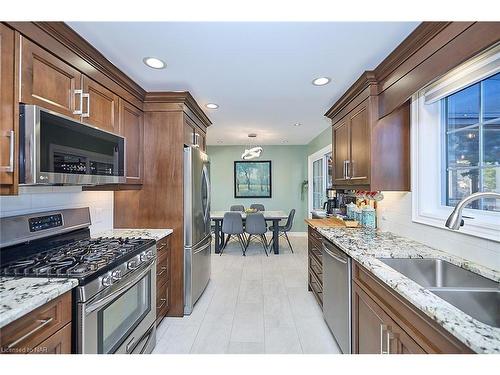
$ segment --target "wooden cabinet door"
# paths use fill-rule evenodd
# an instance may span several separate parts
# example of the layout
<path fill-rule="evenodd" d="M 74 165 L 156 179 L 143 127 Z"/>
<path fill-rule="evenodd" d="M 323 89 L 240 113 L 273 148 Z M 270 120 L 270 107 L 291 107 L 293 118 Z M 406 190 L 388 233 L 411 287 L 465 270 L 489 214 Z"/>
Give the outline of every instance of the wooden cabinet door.
<path fill-rule="evenodd" d="M 349 182 L 353 185 L 365 185 L 370 183 L 369 177 L 370 169 L 370 131 L 368 117 L 368 110 L 366 104 L 364 104 L 354 110 L 352 115 L 349 115 L 350 157 L 348 168 Z"/>
<path fill-rule="evenodd" d="M 355 283 L 353 283 L 353 352 L 359 354 L 421 354 L 425 352 L 388 314 Z"/>
<path fill-rule="evenodd" d="M 21 36 L 20 42 L 21 54 L 21 66 L 20 77 L 21 93 L 20 102 L 28 104 L 34 104 L 59 113 L 68 116 L 80 119 L 80 115 L 76 114 L 80 109 L 80 96 L 74 91 L 81 89 L 82 74 L 78 71 L 42 48 Z"/>
<path fill-rule="evenodd" d="M 119 97 L 109 90 L 98 83 L 85 76 L 83 78 L 83 93 L 84 91 L 83 110 L 82 121 L 106 131 L 114 133 L 118 133 L 119 125 Z"/>
<path fill-rule="evenodd" d="M 4 195 L 13 194 L 17 194 L 18 156 L 17 148 L 19 134 L 18 130 L 17 109 L 17 102 L 15 99 L 15 66 L 14 62 L 15 54 L 15 35 L 13 30 L 0 23 L 0 186 L 1 184 L 0 194 Z"/>
<path fill-rule="evenodd" d="M 119 115 L 120 119 L 119 124 L 119 133 L 126 138 L 126 184 L 142 184 L 143 180 L 143 160 L 144 146 L 143 142 L 144 138 L 144 116 L 142 111 L 141 111 L 124 100 L 120 99 L 120 108 Z"/>
<path fill-rule="evenodd" d="M 387 344 L 387 337 L 386 328 L 389 322 L 389 319 L 379 306 L 353 282 L 353 287 L 352 304 L 353 302 L 352 313 L 353 334 L 352 345 L 353 353 L 360 354 L 382 354 Z"/>
<path fill-rule="evenodd" d="M 71 334 L 71 324 L 67 324 L 66 326 L 55 333 L 47 339 L 35 347 L 29 354 L 71 354 L 71 343 L 72 339 Z"/>
<path fill-rule="evenodd" d="M 425 354 L 425 351 L 402 329 L 395 323 L 388 327 L 388 350 L 390 354 Z"/>
<path fill-rule="evenodd" d="M 346 118 L 339 123 L 334 125 L 333 130 L 333 161 L 334 165 L 333 172 L 333 185 L 347 185 L 347 180 L 345 174 L 345 162 L 349 160 L 349 140 L 348 123 Z"/>

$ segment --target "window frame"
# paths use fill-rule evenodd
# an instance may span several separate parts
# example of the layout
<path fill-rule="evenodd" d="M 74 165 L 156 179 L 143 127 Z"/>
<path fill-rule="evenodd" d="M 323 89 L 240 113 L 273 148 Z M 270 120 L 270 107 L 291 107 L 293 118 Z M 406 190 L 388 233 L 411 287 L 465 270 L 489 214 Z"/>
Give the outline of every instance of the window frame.
<path fill-rule="evenodd" d="M 453 210 L 442 198 L 447 187 L 443 175 L 446 157 L 445 134 L 447 130 L 443 131 L 442 120 L 444 115 L 442 103 L 439 101 L 432 104 L 425 104 L 425 90 L 421 90 L 412 96 L 411 103 L 411 158 L 412 168 L 411 175 L 412 203 L 412 222 L 433 226 L 446 230 L 445 224 L 446 220 Z M 460 233 L 500 242 L 500 212 L 487 211 L 465 208 L 463 214 L 472 218 L 464 218 L 465 225 L 460 229 Z"/>

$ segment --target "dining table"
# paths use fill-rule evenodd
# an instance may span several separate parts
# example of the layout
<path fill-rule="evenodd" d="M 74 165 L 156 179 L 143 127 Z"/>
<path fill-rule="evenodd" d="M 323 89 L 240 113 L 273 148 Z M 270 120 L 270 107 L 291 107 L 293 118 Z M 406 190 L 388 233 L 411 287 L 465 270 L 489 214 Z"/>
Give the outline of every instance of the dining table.
<path fill-rule="evenodd" d="M 267 222 L 272 222 L 273 232 L 272 230 L 273 246 L 273 250 L 275 254 L 279 254 L 279 230 L 278 226 L 280 221 L 288 218 L 288 214 L 284 211 L 279 210 L 273 211 L 264 211 L 258 211 L 263 214 L 264 218 Z M 224 243 L 225 236 L 222 230 L 222 225 L 224 214 L 229 211 L 211 211 L 210 214 L 211 220 L 214 221 L 215 227 L 215 253 L 220 253 Z M 242 218 L 244 222 L 246 218 L 247 213 L 241 211 Z"/>

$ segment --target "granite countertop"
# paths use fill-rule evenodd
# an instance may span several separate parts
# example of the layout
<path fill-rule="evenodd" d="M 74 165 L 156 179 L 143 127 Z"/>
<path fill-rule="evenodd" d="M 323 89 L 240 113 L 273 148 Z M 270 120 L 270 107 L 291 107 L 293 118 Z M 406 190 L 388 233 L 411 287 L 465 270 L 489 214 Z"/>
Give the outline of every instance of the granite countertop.
<path fill-rule="evenodd" d="M 500 353 L 500 329 L 482 323 L 458 309 L 407 277 L 396 271 L 376 258 L 435 258 L 444 260 L 493 280 L 500 281 L 500 271 L 491 269 L 442 251 L 430 247 L 412 240 L 387 232 L 381 232 L 371 229 L 325 228 L 318 228 L 319 232 L 407 300 L 463 343 L 478 353 Z"/>
<path fill-rule="evenodd" d="M 78 281 L 74 279 L 48 278 L 0 277 L 0 328 L 1 328 L 65 293 L 78 285 Z"/>
<path fill-rule="evenodd" d="M 131 229 L 123 229 L 111 229 L 97 234 L 92 236 L 93 238 L 100 237 L 136 237 L 140 238 L 153 239 L 157 241 L 173 233 L 173 229 L 149 229 L 145 228 Z"/>

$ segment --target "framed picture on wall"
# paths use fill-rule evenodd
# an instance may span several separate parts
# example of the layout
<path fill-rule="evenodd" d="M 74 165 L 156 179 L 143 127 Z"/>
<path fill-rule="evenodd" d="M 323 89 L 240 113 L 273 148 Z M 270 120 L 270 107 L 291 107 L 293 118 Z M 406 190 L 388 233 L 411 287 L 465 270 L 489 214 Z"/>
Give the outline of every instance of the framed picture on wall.
<path fill-rule="evenodd" d="M 272 194 L 272 184 L 271 161 L 234 161 L 234 198 L 271 198 Z"/>

